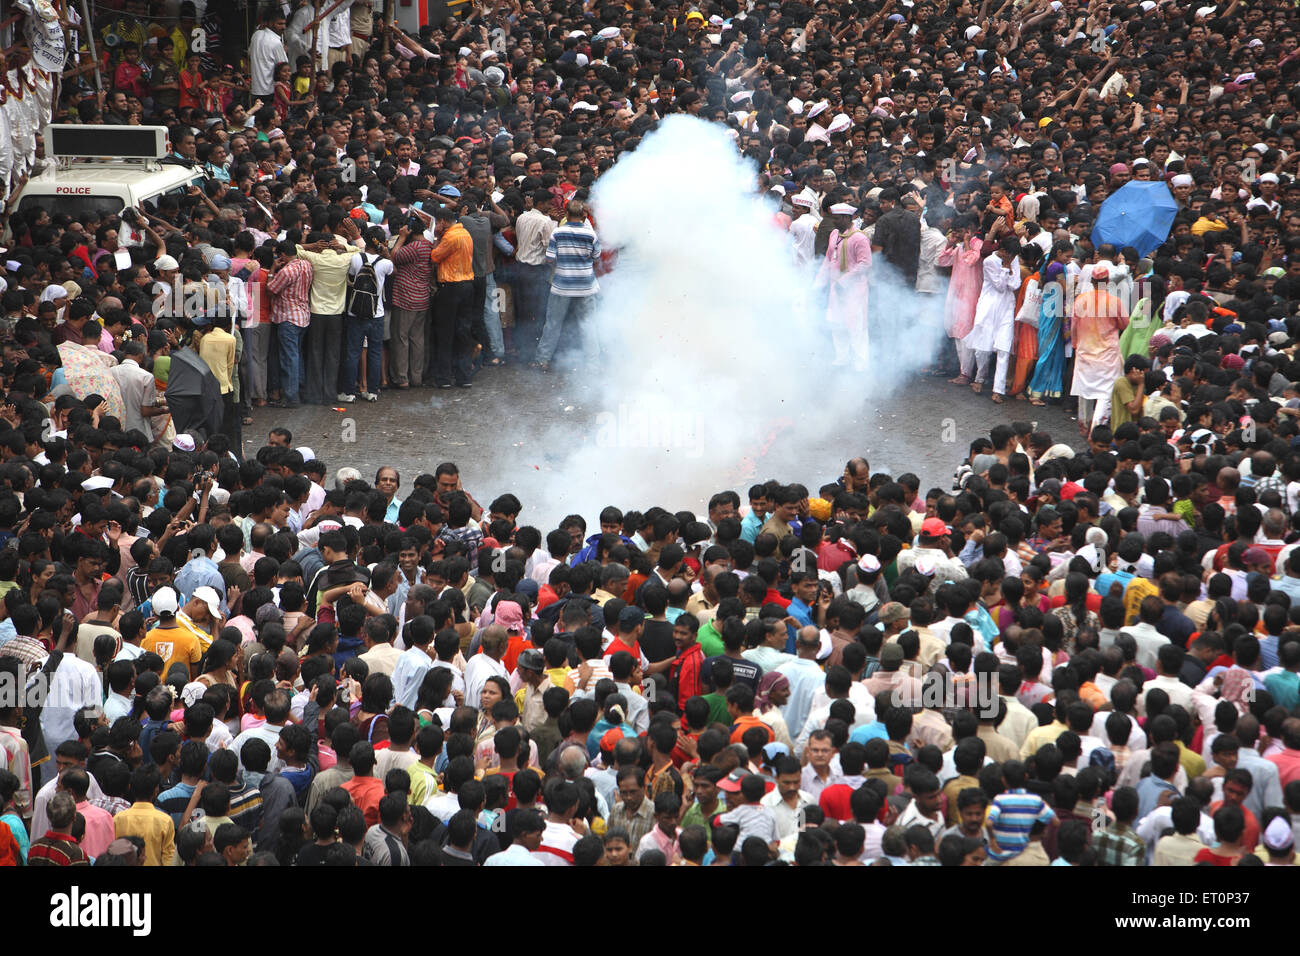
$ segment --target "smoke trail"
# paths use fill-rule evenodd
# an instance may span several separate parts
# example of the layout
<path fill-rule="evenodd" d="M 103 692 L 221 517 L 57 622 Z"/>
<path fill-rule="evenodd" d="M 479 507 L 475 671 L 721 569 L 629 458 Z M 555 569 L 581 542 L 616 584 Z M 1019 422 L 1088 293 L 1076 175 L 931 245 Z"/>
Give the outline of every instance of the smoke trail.
<path fill-rule="evenodd" d="M 849 424 L 931 358 L 932 343 L 918 326 L 919 297 L 877 267 L 870 300 L 874 331 L 885 341 L 873 342 L 870 369 L 865 374 L 834 367 L 825 321 L 808 308 L 819 262 L 804 270 L 795 265 L 788 234 L 774 226 L 774 208 L 756 192 L 756 171 L 720 126 L 685 116 L 672 116 L 596 183 L 592 199 L 603 247 L 618 249 L 617 268 L 602 279 L 596 318 L 603 353 L 601 370 L 581 369 L 579 401 L 593 414 L 594 428 L 557 426 L 540 439 L 553 455 L 548 468 L 525 469 L 521 480 L 507 479 L 526 505 L 525 521 L 540 526 L 578 507 L 592 526 L 597 508 L 610 503 L 642 509 L 653 504 L 702 512 L 710 494 L 728 487 L 744 493 L 749 484 L 774 476 L 808 484 L 815 495 L 817 483 L 840 474 L 848 456 L 870 451 L 868 434 L 855 434 Z M 823 452 L 828 435 L 837 438 L 832 459 Z"/>

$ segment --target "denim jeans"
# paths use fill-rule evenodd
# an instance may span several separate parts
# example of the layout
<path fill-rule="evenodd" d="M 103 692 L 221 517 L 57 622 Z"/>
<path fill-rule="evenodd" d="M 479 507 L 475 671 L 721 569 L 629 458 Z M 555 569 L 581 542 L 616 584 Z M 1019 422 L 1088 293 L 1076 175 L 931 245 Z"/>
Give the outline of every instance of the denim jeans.
<path fill-rule="evenodd" d="M 513 342 L 521 361 L 530 361 L 534 359 L 545 316 L 552 270 L 550 266 L 515 263 L 513 280 L 515 291 L 515 304 L 516 320 Z"/>
<path fill-rule="evenodd" d="M 485 300 L 483 316 L 488 348 L 491 352 L 493 357 L 503 358 L 505 354 L 502 326 L 498 309 L 499 297 L 494 272 L 486 275 L 485 292 Z"/>
<path fill-rule="evenodd" d="M 552 293 L 547 301 L 546 320 L 536 355 L 536 362 L 550 362 L 555 353 L 566 318 L 571 318 L 578 324 L 586 362 L 593 364 L 599 359 L 599 346 L 592 313 L 595 296 L 576 297 L 556 295 Z"/>
<path fill-rule="evenodd" d="M 382 315 L 368 320 L 362 320 L 350 317 L 345 318 L 346 347 L 344 367 L 340 377 L 340 392 L 355 395 L 363 343 L 367 349 L 367 389 L 371 392 L 377 392 L 382 378 L 382 339 L 384 319 Z"/>
<path fill-rule="evenodd" d="M 302 341 L 307 330 L 286 320 L 276 326 L 279 349 L 279 361 L 281 385 L 285 401 L 295 405 L 300 402 L 299 388 L 302 372 L 301 349 Z"/>

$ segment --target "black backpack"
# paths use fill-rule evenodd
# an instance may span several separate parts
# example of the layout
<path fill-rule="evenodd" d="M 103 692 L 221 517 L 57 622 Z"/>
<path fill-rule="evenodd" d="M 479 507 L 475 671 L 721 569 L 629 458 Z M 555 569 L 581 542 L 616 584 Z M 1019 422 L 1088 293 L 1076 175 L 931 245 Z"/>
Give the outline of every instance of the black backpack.
<path fill-rule="evenodd" d="M 363 253 L 363 264 L 355 276 L 351 277 L 349 283 L 349 298 L 347 312 L 349 316 L 361 320 L 369 320 L 375 318 L 378 301 L 378 282 L 374 264 L 378 257 L 372 259 Z"/>

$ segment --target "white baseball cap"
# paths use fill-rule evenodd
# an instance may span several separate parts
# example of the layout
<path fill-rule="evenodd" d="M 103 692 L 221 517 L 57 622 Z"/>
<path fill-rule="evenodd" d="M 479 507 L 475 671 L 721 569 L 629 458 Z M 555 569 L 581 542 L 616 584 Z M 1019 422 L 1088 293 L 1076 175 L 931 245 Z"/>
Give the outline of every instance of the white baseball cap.
<path fill-rule="evenodd" d="M 220 603 L 220 597 L 213 587 L 207 586 L 199 586 L 194 591 L 191 597 L 201 599 L 207 606 L 214 618 L 218 618 L 221 616 Z"/>
<path fill-rule="evenodd" d="M 175 614 L 179 608 L 177 592 L 172 588 L 168 586 L 160 588 L 152 597 L 152 606 L 155 613 L 162 614 Z"/>

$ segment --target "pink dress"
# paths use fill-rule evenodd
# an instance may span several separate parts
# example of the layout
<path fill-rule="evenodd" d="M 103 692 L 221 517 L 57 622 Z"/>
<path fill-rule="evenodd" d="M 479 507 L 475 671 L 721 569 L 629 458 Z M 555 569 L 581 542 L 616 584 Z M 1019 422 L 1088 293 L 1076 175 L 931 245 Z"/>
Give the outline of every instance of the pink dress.
<path fill-rule="evenodd" d="M 945 330 L 949 337 L 960 340 L 970 332 L 974 324 L 976 308 L 982 286 L 981 250 L 983 240 L 973 237 L 962 246 L 946 246 L 940 251 L 937 262 L 940 267 L 951 267 L 952 271 L 945 308 Z"/>

